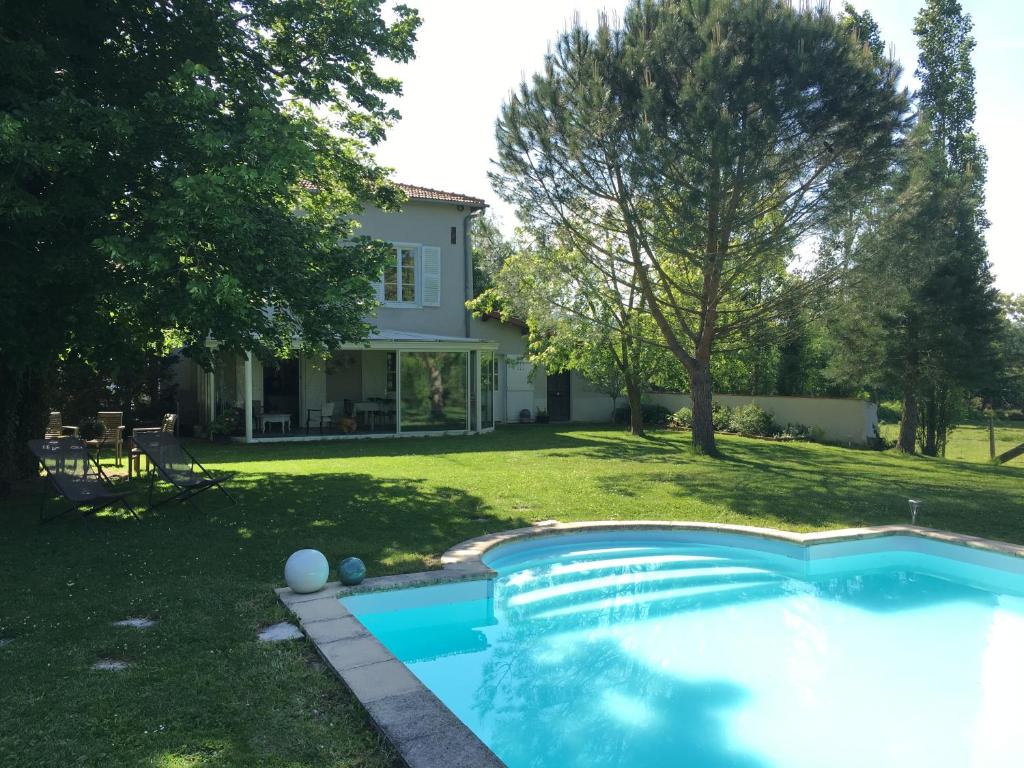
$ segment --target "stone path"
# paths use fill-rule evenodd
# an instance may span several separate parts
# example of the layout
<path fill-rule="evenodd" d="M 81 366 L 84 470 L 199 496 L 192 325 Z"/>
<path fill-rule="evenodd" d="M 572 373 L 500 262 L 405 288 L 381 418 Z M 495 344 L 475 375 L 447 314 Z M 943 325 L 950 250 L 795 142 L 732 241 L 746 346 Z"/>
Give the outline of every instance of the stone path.
<path fill-rule="evenodd" d="M 296 626 L 288 622 L 281 622 L 264 628 L 258 635 L 259 640 L 265 642 L 276 642 L 299 639 L 303 637 L 302 631 Z"/>
<path fill-rule="evenodd" d="M 99 659 L 93 665 L 91 669 L 105 671 L 123 671 L 128 669 L 131 665 L 127 661 L 112 659 Z"/>

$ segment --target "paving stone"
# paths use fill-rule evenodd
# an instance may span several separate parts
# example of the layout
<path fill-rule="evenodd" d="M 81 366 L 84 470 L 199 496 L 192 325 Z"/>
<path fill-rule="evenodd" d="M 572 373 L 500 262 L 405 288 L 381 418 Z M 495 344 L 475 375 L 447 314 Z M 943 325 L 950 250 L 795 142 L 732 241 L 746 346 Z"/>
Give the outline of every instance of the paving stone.
<path fill-rule="evenodd" d="M 293 591 L 288 587 L 275 588 L 275 592 L 282 603 L 289 607 L 298 604 L 331 597 L 335 597 L 340 587 L 340 582 L 329 582 L 322 588 L 316 592 L 310 593 L 297 593 Z"/>
<path fill-rule="evenodd" d="M 305 631 L 310 639 L 319 644 L 325 644 L 345 639 L 363 636 L 369 634 L 364 626 L 354 618 L 350 616 L 346 617 L 313 622 L 304 626 Z"/>
<path fill-rule="evenodd" d="M 392 659 L 392 654 L 371 635 L 367 635 L 335 641 L 318 648 L 328 663 L 336 672 L 341 673 L 354 668 Z"/>
<path fill-rule="evenodd" d="M 336 597 L 330 597 L 312 601 L 299 603 L 289 606 L 303 625 L 316 621 L 340 618 L 347 614 Z"/>
<path fill-rule="evenodd" d="M 423 688 L 422 682 L 401 662 L 393 659 L 347 670 L 342 675 L 347 685 L 361 702 L 365 705 L 388 697 L 399 696 L 419 691 Z"/>
<path fill-rule="evenodd" d="M 140 629 L 145 629 L 153 626 L 157 623 L 154 619 L 139 617 L 135 617 L 113 622 L 114 626 L 130 627 Z"/>
<path fill-rule="evenodd" d="M 409 768 L 500 768 L 506 768 L 505 764 L 467 728 L 463 727 L 462 731 L 434 732 L 405 743 L 402 748 L 402 756 Z"/>
<path fill-rule="evenodd" d="M 288 622 L 280 622 L 267 627 L 258 634 L 258 640 L 265 642 L 278 642 L 298 639 L 303 637 L 302 631 L 296 626 Z"/>
<path fill-rule="evenodd" d="M 400 695 L 390 696 L 371 702 L 364 702 L 364 705 L 378 726 L 393 743 L 405 754 L 404 745 L 408 742 L 436 733 L 453 733 L 453 729 L 458 727 L 460 721 L 428 690 L 421 688 L 420 690 Z"/>
<path fill-rule="evenodd" d="M 106 671 L 123 671 L 128 669 L 131 665 L 127 662 L 122 660 L 108 659 L 99 659 L 93 664 L 92 669 Z"/>

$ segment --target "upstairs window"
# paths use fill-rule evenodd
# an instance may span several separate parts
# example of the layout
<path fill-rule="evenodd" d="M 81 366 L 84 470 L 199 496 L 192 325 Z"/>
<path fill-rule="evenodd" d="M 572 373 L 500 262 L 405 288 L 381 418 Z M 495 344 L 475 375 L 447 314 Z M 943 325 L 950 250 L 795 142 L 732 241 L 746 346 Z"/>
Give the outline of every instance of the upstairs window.
<path fill-rule="evenodd" d="M 410 246 L 396 246 L 394 260 L 385 266 L 383 278 L 384 293 L 383 298 L 385 302 L 399 304 L 415 304 L 417 300 L 417 248 Z"/>

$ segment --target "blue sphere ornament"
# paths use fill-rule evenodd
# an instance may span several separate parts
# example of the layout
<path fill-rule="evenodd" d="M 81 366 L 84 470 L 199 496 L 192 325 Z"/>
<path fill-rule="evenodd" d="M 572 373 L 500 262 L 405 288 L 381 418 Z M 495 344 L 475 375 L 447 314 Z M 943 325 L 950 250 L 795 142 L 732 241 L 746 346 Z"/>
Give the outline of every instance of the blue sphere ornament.
<path fill-rule="evenodd" d="M 357 557 L 348 557 L 341 561 L 338 568 L 339 578 L 342 584 L 348 586 L 352 586 L 360 584 L 366 576 L 366 568 L 363 562 Z"/>
<path fill-rule="evenodd" d="M 320 590 L 326 583 L 329 573 L 329 565 L 325 556 L 316 549 L 303 549 L 295 552 L 287 560 L 284 574 L 287 585 L 296 593 L 311 593 Z"/>

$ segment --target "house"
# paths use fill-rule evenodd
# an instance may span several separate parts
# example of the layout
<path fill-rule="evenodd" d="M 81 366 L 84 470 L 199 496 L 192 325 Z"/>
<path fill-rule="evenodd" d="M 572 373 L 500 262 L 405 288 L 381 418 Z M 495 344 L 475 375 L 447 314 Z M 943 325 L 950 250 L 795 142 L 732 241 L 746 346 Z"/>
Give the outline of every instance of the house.
<path fill-rule="evenodd" d="M 525 327 L 516 323 L 472 318 L 464 303 L 473 296 L 470 225 L 486 206 L 482 198 L 401 184 L 409 200 L 400 212 L 388 212 L 369 207 L 358 218 L 361 233 L 393 244 L 394 260 L 385 269 L 377 288 L 380 305 L 370 321 L 375 330 L 365 343 L 340 346 L 325 360 L 299 356 L 266 364 L 255 358 L 223 355 L 209 373 L 185 360 L 178 375 L 180 407 L 187 420 L 205 427 L 224 413 L 241 413 L 235 436 L 248 441 L 487 432 L 499 421 L 518 421 L 523 410 L 532 416 L 549 407 L 549 381 L 526 361 Z M 568 388 L 557 389 L 552 401 L 569 417 Z M 558 399 L 564 391 L 564 408 Z"/>

